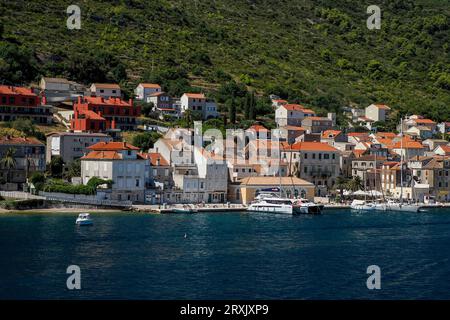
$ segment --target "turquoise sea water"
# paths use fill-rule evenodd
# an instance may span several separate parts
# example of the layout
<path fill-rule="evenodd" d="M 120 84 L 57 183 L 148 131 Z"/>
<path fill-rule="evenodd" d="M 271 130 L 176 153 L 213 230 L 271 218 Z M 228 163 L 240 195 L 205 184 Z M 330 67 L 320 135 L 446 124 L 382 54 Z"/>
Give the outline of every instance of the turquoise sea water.
<path fill-rule="evenodd" d="M 353 213 L 343 210 L 326 212 L 321 216 L 287 216 L 266 214 L 230 213 L 159 215 L 124 213 L 110 214 L 92 214 L 94 225 L 90 227 L 78 227 L 74 224 L 77 214 L 0 214 L 0 299 L 330 299 L 450 299 L 450 210 L 439 209 L 423 213 Z M 66 267 L 77 264 L 81 269 L 81 290 L 70 291 L 66 287 Z M 369 265 L 378 265 L 381 269 L 381 290 L 368 290 L 366 286 L 366 270 Z"/>

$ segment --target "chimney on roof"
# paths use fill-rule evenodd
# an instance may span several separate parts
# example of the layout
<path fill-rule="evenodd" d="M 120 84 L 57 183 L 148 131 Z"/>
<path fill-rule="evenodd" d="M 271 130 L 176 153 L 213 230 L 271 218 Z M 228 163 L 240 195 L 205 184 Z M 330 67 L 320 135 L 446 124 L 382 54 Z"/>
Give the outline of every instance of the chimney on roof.
<path fill-rule="evenodd" d="M 160 166 L 160 159 L 158 156 L 156 163 L 157 161 L 157 166 Z"/>

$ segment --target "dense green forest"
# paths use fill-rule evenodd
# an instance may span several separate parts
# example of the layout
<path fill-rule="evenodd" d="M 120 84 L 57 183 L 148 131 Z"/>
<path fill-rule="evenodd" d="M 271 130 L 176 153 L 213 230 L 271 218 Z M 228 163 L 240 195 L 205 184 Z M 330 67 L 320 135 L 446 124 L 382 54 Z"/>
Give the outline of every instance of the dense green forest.
<path fill-rule="evenodd" d="M 30 1 L 0 0 L 0 82 L 10 84 L 27 84 L 42 76 L 63 76 L 86 84 L 95 81 L 118 81 L 129 95 L 138 81 L 158 82 L 171 94 L 177 95 L 187 90 L 207 92 L 215 97 L 225 110 L 230 106 L 243 113 L 251 91 L 258 97 L 257 111 L 260 115 L 267 111 L 267 101 L 260 97 L 273 93 L 289 100 L 313 107 L 317 112 L 337 111 L 344 106 L 365 106 L 374 102 L 387 103 L 402 114 L 420 113 L 438 120 L 450 120 L 450 6 L 447 0 L 378 0 L 382 13 L 381 30 L 370 30 L 366 27 L 367 7 L 374 1 L 338 0 L 175 0 L 52 1 L 36 0 Z M 81 9 L 81 30 L 69 30 L 66 26 L 66 7 L 76 3 Z"/>

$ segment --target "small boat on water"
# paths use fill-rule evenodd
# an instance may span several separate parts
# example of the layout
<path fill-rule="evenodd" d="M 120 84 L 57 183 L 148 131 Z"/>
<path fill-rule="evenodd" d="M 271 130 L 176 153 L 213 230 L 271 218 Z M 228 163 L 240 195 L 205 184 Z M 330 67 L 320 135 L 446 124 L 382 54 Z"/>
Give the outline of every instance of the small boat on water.
<path fill-rule="evenodd" d="M 372 211 L 376 210 L 376 206 L 374 203 L 365 201 L 366 200 L 360 200 L 357 199 L 353 200 L 350 206 L 351 209 L 357 211 Z"/>
<path fill-rule="evenodd" d="M 89 213 L 81 213 L 76 220 L 76 224 L 82 226 L 88 225 L 92 225 L 93 223 L 93 221 L 92 221 Z"/>
<path fill-rule="evenodd" d="M 247 209 L 247 211 L 258 212 L 266 212 L 282 214 L 321 214 L 324 205 L 318 205 L 305 199 L 300 199 L 280 198 L 273 195 L 263 195 L 258 196 L 255 201 L 252 202 Z"/>

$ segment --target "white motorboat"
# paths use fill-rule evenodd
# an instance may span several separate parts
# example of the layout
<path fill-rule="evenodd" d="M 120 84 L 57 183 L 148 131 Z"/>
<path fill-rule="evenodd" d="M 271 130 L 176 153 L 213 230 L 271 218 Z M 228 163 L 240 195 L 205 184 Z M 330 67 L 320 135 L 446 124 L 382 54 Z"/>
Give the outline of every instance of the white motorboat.
<path fill-rule="evenodd" d="M 375 210 L 375 204 L 371 202 L 368 202 L 364 200 L 360 200 L 354 199 L 356 200 L 353 200 L 350 206 L 352 210 L 363 211 L 371 211 Z"/>
<path fill-rule="evenodd" d="M 310 201 L 306 199 L 300 198 L 302 199 L 294 199 L 294 205 L 298 212 L 298 213 L 307 214 L 319 214 L 323 211 L 324 205 L 320 205 Z"/>
<path fill-rule="evenodd" d="M 88 213 L 81 213 L 76 220 L 76 224 L 81 226 L 86 225 L 92 225 L 93 223 L 92 219 L 91 221 L 90 214 Z"/>
<path fill-rule="evenodd" d="M 272 196 L 258 196 L 256 201 L 252 202 L 247 209 L 248 211 L 259 212 L 266 212 L 282 214 L 320 214 L 323 208 L 323 205 L 318 205 L 309 201 L 305 199 L 298 199 L 280 198 Z"/>

